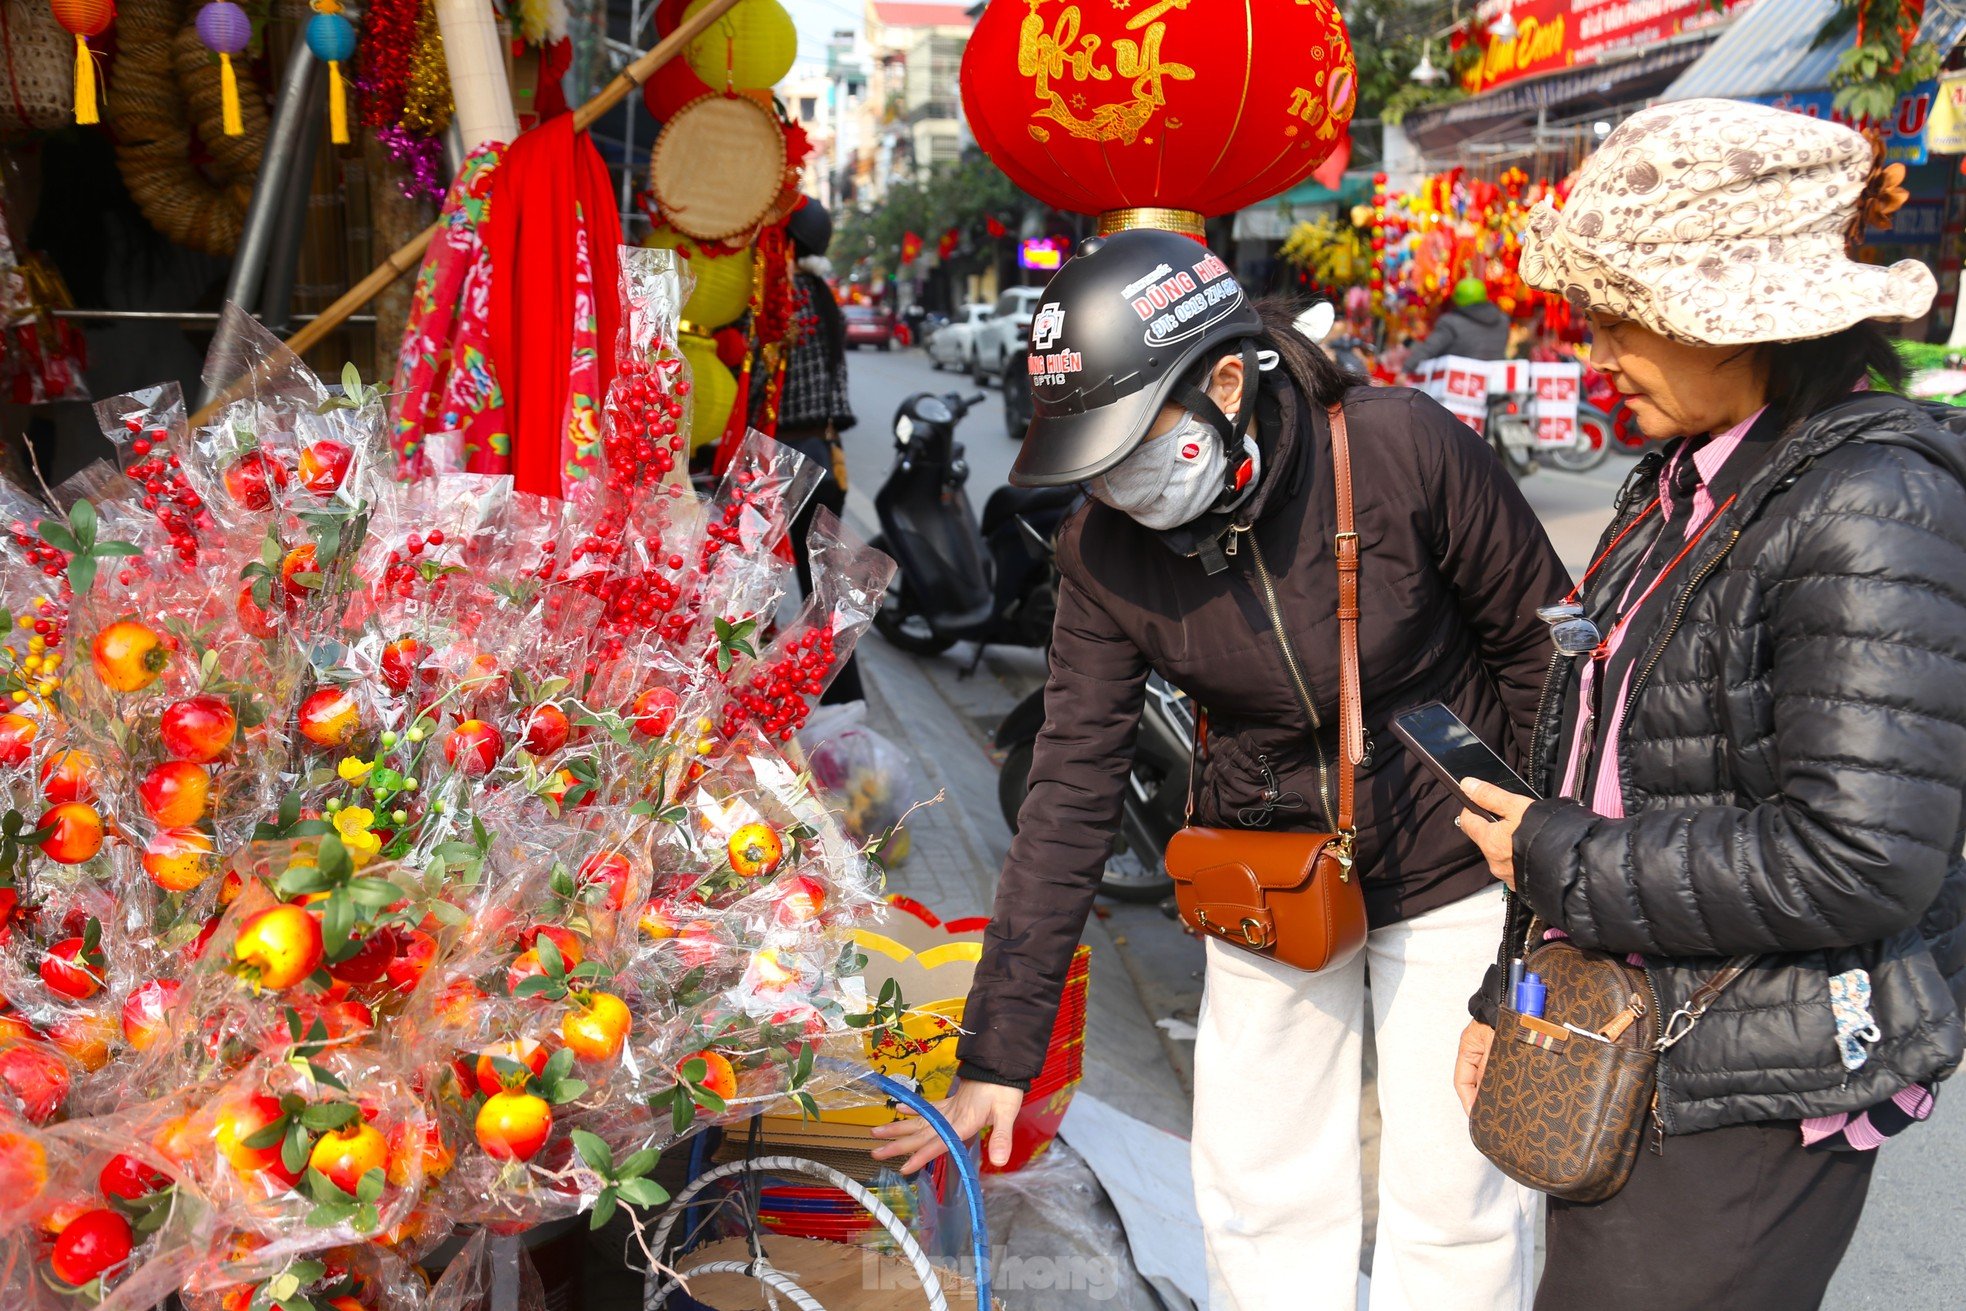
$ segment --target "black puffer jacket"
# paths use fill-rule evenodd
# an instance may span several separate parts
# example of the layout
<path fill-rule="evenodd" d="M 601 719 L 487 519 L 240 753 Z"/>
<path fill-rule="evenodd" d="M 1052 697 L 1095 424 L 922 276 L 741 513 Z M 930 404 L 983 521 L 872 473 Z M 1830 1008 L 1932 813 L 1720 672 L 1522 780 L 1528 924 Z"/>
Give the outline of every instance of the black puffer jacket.
<path fill-rule="evenodd" d="M 1829 409 L 1781 440 L 1670 584 L 1682 592 L 1636 666 L 1618 768 L 1628 818 L 1606 820 L 1575 801 L 1537 802 L 1516 833 L 1515 861 L 1522 898 L 1585 947 L 1643 953 L 1666 1014 L 1683 1004 L 1726 955 L 1763 955 L 1660 1065 L 1660 1115 L 1668 1133 L 1863 1109 L 1911 1082 L 1946 1077 L 1961 1060 L 1966 865 L 1966 441 L 1897 398 L 1864 396 Z M 1838 1057 L 1828 980 L 1855 967 L 1868 970 L 1880 1037 L 1861 1069 L 1846 1073 Z M 1553 793 L 1559 698 L 1574 695 L 1574 661 L 1554 663 L 1536 740 L 1533 777 Z M 1645 548 L 1641 531 L 1607 560 L 1592 592 L 1615 596 Z M 1605 540 L 1644 505 L 1659 462 L 1648 458 L 1634 474 Z"/>

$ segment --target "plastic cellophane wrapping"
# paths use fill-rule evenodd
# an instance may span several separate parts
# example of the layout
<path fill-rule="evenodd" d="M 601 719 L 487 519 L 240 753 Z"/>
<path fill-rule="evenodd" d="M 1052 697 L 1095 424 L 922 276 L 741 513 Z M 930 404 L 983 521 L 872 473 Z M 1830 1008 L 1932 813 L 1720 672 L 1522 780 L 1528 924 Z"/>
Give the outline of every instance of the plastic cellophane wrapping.
<path fill-rule="evenodd" d="M 825 516 L 814 534 L 815 594 L 782 629 L 773 624 L 789 574 L 776 550 L 819 471 L 754 433 L 713 495 L 701 498 L 654 457 L 684 450 L 672 336 L 681 294 L 673 269 L 626 262 L 636 392 L 609 432 L 610 474 L 561 501 L 515 494 L 508 478 L 472 474 L 435 438 L 399 471 L 384 439 L 383 398 L 351 376 L 331 388 L 243 315 L 228 315 L 207 371 L 223 402 L 213 422 L 193 429 L 174 387 L 114 398 L 97 407 L 118 456 L 64 486 L 60 511 L 1 488 L 0 774 L 10 807 L 0 839 L 0 1305 L 147 1307 L 177 1289 L 193 1311 L 311 1305 L 372 1311 L 469 1305 L 486 1257 L 482 1234 L 662 1200 L 648 1173 L 656 1153 L 709 1123 L 849 1099 L 869 1009 L 851 932 L 879 908 L 879 871 L 817 794 L 792 738 L 871 618 L 894 567 Z M 481 1230 L 434 1292 L 415 1266 L 463 1225 Z"/>

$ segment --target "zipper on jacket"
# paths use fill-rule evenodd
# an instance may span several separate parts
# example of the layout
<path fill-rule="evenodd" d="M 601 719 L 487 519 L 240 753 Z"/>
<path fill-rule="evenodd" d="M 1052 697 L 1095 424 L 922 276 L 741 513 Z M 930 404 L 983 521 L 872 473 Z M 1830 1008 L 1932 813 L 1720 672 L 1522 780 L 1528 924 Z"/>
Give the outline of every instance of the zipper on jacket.
<path fill-rule="evenodd" d="M 1324 808 L 1324 819 L 1327 826 L 1335 828 L 1336 823 L 1329 790 L 1327 761 L 1318 735 L 1321 730 L 1321 721 L 1315 709 L 1313 699 L 1286 635 L 1272 577 L 1267 568 L 1258 540 L 1252 535 L 1251 542 L 1255 573 L 1271 621 L 1272 631 L 1292 683 L 1307 714 L 1312 728 L 1311 739 L 1317 758 L 1320 800 Z"/>

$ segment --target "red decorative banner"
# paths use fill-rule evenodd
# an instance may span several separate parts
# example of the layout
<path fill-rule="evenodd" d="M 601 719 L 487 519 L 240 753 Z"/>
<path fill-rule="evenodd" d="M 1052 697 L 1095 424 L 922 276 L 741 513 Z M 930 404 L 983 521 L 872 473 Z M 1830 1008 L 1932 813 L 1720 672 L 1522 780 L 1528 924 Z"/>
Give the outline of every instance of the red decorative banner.
<path fill-rule="evenodd" d="M 1731 14 L 1746 8 L 1754 0 L 1726 0 L 1717 7 L 1713 0 L 1512 0 L 1483 0 L 1476 21 L 1485 47 L 1482 61 L 1463 77 L 1463 88 L 1474 95 L 1517 80 L 1589 64 L 1636 47 L 1655 44 L 1723 21 Z M 1518 29 L 1513 41 L 1500 41 L 1487 34 L 1507 8 Z"/>

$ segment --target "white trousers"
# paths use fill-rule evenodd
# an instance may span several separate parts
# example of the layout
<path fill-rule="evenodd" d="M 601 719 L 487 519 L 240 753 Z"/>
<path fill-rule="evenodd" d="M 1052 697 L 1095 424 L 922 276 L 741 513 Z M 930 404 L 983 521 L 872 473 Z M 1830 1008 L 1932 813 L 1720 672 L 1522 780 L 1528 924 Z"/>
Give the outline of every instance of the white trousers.
<path fill-rule="evenodd" d="M 1467 1000 L 1495 955 L 1503 922 L 1498 883 L 1482 893 L 1370 934 L 1365 948 L 1343 968 L 1310 975 L 1209 940 L 1207 970 L 1196 1045 L 1193 1175 L 1209 1270 L 1211 1311 L 1356 1311 L 1363 1218 L 1359 1119 L 1366 984 L 1369 971 L 1381 1119 L 1378 1220 L 1371 1280 L 1370 1311 L 1526 1311 L 1532 1302 L 1535 1195 L 1500 1174 L 1474 1150 L 1451 1080 Z"/>

